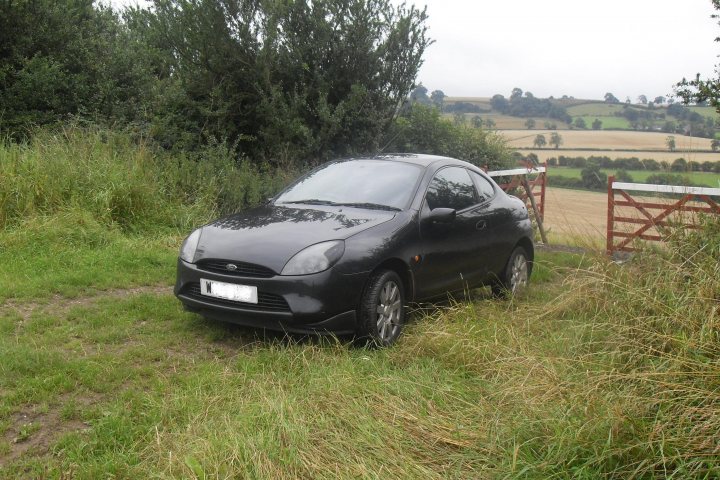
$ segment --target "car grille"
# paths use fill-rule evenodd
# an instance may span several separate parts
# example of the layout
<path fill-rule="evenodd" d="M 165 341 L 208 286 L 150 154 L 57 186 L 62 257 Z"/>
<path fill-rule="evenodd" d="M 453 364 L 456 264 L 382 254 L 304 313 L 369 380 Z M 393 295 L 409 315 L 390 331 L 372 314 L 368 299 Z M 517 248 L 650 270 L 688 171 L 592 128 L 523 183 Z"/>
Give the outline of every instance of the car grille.
<path fill-rule="evenodd" d="M 201 270 L 227 275 L 243 277 L 269 278 L 274 276 L 275 272 L 265 267 L 248 263 L 225 260 L 203 260 L 197 263 L 197 268 Z M 237 269 L 232 271 L 227 269 L 228 264 L 236 265 Z"/>
<path fill-rule="evenodd" d="M 201 294 L 200 282 L 194 282 L 185 286 L 180 293 L 190 298 L 213 304 L 253 310 L 264 311 L 289 312 L 290 308 L 285 300 L 282 296 L 268 293 L 258 292 L 258 303 L 254 304 L 245 302 L 241 302 L 213 297 Z"/>

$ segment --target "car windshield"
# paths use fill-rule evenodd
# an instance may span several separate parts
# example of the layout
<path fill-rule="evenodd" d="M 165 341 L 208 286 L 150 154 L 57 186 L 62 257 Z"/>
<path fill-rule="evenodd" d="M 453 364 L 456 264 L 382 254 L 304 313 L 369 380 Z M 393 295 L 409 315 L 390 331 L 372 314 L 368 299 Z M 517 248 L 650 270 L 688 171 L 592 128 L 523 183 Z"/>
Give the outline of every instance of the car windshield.
<path fill-rule="evenodd" d="M 370 208 L 400 210 L 406 207 L 414 191 L 423 168 L 417 165 L 407 163 L 382 160 L 354 160 L 330 164 L 306 176 L 280 195 L 276 201 L 278 203 L 297 203 L 354 206 L 362 208 Z"/>

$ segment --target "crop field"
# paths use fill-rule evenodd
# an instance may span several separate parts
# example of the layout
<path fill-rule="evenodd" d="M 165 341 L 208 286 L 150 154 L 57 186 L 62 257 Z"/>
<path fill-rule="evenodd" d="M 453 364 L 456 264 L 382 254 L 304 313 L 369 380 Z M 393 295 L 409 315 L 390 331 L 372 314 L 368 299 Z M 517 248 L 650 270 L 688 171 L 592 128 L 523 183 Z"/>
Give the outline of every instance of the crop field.
<path fill-rule="evenodd" d="M 667 133 L 654 132 L 613 131 L 571 130 L 562 132 L 563 144 L 561 149 L 636 150 L 647 150 L 668 151 L 666 144 Z M 518 129 L 499 132 L 508 140 L 509 146 L 517 148 L 532 148 L 536 134 L 545 134 L 547 139 L 551 132 L 547 131 L 532 130 L 532 131 Z M 710 150 L 711 139 L 704 138 L 674 135 L 676 144 L 676 155 L 682 157 L 681 153 L 696 150 Z"/>
<path fill-rule="evenodd" d="M 665 151 L 636 151 L 606 150 L 584 150 L 562 149 L 545 148 L 541 149 L 523 149 L 522 154 L 535 153 L 542 162 L 550 158 L 556 158 L 561 155 L 569 157 L 577 157 L 606 156 L 612 159 L 634 157 L 641 159 L 653 159 L 659 162 L 664 161 L 671 163 L 678 158 L 682 157 L 688 161 L 695 161 L 701 163 L 708 161 L 713 162 L 720 161 L 720 153 L 677 151 L 673 152 Z"/>
<path fill-rule="evenodd" d="M 545 228 L 550 232 L 550 239 L 562 243 L 577 244 L 585 246 L 593 246 L 599 248 L 606 235 L 607 205 L 607 193 L 594 192 L 550 187 L 546 189 Z"/>
<path fill-rule="evenodd" d="M 572 106 L 567 108 L 567 113 L 573 117 L 580 116 L 584 117 L 597 116 L 614 116 L 614 114 L 623 111 L 623 104 L 613 104 L 592 102 L 594 103 L 588 103 Z"/>

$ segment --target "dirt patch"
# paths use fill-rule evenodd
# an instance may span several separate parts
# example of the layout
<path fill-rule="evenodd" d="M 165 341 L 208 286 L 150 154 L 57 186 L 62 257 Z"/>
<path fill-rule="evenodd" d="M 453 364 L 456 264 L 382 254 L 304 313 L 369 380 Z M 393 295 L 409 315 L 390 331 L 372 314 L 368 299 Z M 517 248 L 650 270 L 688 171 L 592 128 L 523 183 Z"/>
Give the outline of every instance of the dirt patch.
<path fill-rule="evenodd" d="M 45 302 L 36 302 L 32 301 L 28 302 L 16 300 L 7 300 L 2 304 L 2 308 L 13 310 L 20 315 L 23 320 L 28 320 L 35 311 L 50 311 L 61 314 L 68 312 L 72 308 L 78 306 L 88 306 L 93 304 L 100 300 L 110 298 L 118 298 L 136 295 L 145 294 L 157 295 L 168 294 L 172 293 L 172 287 L 165 285 L 152 285 L 150 286 L 144 286 L 128 288 L 121 288 L 95 291 L 88 295 L 71 298 L 64 297 L 56 294 Z"/>
<path fill-rule="evenodd" d="M 63 419 L 60 413 L 60 409 L 64 403 L 69 400 L 69 396 L 65 395 L 60 398 L 60 403 L 46 412 L 40 412 L 35 407 L 13 414 L 10 419 L 9 426 L 1 438 L 10 446 L 9 452 L 0 452 L 0 466 L 9 464 L 26 453 L 31 451 L 34 455 L 41 456 L 49 453 L 50 447 L 64 434 L 75 432 L 85 432 L 90 429 L 90 425 L 77 419 Z M 94 394 L 74 398 L 79 407 L 87 407 L 99 401 L 100 397 Z"/>

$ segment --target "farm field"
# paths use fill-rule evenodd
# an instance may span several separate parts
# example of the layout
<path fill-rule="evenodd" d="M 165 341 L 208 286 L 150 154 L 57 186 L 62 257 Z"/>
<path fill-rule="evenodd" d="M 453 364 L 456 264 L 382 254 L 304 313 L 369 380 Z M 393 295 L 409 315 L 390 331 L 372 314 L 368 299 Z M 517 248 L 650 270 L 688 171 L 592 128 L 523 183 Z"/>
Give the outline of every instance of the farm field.
<path fill-rule="evenodd" d="M 522 154 L 535 153 L 542 162 L 550 158 L 556 158 L 561 155 L 569 157 L 577 157 L 606 156 L 612 159 L 632 157 L 636 157 L 640 159 L 653 159 L 659 162 L 664 161 L 671 163 L 676 159 L 681 157 L 689 161 L 695 161 L 701 163 L 708 161 L 713 162 L 720 161 L 720 152 L 716 153 L 687 151 L 636 151 L 606 150 L 583 150 L 542 148 L 544 149 L 523 149 Z"/>
<path fill-rule="evenodd" d="M 550 243 L 557 242 L 568 244 L 574 244 L 599 248 L 606 236 L 607 212 L 607 193 L 595 192 L 550 187 L 546 189 L 545 227 L 550 233 Z"/>
<path fill-rule="evenodd" d="M 716 188 L 720 187 L 720 174 L 704 172 L 686 172 L 682 173 L 674 172 L 668 172 L 674 174 L 679 174 L 690 179 L 694 184 L 703 185 Z M 559 176 L 569 178 L 581 178 L 581 168 L 565 167 L 549 167 L 549 176 Z M 667 173 L 662 171 L 634 170 L 629 170 L 628 172 L 631 176 L 634 182 L 645 182 L 649 176 L 660 173 Z M 600 170 L 609 176 L 614 175 L 617 169 L 602 169 Z"/>
<path fill-rule="evenodd" d="M 562 147 L 570 150 L 579 148 L 606 150 L 619 149 L 668 151 L 666 143 L 667 133 L 651 132 L 615 131 L 569 130 L 562 133 L 563 143 Z M 518 129 L 498 132 L 505 137 L 511 147 L 520 148 L 532 148 L 536 134 L 544 134 L 548 137 L 551 132 L 544 130 L 527 130 Z M 674 135 L 676 143 L 676 155 L 686 151 L 701 150 L 710 150 L 711 139 L 704 138 Z"/>

